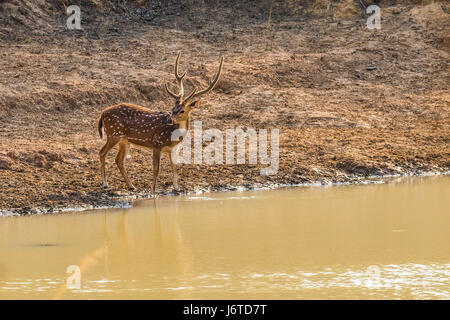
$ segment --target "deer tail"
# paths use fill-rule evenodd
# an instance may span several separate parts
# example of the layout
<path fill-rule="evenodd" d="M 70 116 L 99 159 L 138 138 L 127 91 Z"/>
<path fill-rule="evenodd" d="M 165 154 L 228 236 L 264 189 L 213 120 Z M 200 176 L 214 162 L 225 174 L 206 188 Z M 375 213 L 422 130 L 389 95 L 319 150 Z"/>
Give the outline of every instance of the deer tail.
<path fill-rule="evenodd" d="M 103 138 L 103 115 L 101 115 L 99 120 L 98 121 L 98 130 L 100 138 Z"/>

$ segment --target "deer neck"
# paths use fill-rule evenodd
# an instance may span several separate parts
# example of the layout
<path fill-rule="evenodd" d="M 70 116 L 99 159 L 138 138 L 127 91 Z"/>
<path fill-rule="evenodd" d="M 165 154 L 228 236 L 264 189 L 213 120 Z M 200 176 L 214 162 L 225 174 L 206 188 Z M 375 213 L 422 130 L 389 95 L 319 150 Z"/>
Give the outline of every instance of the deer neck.
<path fill-rule="evenodd" d="M 177 125 L 178 123 L 178 127 L 179 129 L 183 129 L 187 131 L 188 131 L 190 127 L 190 117 L 188 117 L 187 120 L 181 121 L 178 122 Z"/>

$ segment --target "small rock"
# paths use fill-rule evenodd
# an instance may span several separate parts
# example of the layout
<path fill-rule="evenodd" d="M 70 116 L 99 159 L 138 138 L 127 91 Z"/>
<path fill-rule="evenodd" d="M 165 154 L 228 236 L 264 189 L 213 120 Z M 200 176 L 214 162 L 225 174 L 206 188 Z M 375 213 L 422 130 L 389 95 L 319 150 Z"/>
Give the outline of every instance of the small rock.
<path fill-rule="evenodd" d="M 7 170 L 11 169 L 12 166 L 14 162 L 13 161 L 13 160 L 8 157 L 1 155 L 0 156 L 0 169 Z"/>
<path fill-rule="evenodd" d="M 24 160 L 29 164 L 36 167 L 41 168 L 46 167 L 48 163 L 46 157 L 41 154 L 37 153 L 29 153 L 24 155 Z"/>

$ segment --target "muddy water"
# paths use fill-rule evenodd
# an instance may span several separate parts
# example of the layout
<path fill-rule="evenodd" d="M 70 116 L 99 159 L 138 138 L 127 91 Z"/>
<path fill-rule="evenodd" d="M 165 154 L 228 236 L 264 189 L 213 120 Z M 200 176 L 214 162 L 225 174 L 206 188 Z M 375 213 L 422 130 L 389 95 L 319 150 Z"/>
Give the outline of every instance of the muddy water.
<path fill-rule="evenodd" d="M 343 298 L 370 299 L 386 298 L 393 299 L 450 298 L 450 202 L 450 177 L 438 177 L 392 180 L 386 184 L 354 186 L 295 188 L 282 190 L 207 194 L 193 196 L 160 198 L 155 201 L 139 201 L 134 209 L 101 211 L 22 217 L 4 217 L 0 219 L 0 298 L 63 298 L 77 299 L 87 298 L 214 299 L 218 298 L 287 299 Z M 67 278 L 72 286 L 76 285 L 77 267 L 80 272 L 80 288 L 67 288 Z M 72 274 L 66 273 L 70 265 L 76 266 Z"/>

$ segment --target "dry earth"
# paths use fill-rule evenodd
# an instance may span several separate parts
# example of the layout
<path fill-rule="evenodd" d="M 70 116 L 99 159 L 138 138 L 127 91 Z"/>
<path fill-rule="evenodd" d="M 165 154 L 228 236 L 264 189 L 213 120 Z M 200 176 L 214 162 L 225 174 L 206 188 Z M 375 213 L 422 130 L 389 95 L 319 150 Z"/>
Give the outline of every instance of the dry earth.
<path fill-rule="evenodd" d="M 276 175 L 260 176 L 259 165 L 182 165 L 180 169 L 182 192 L 305 183 L 356 182 L 375 176 L 448 171 L 450 166 L 449 139 L 450 28 L 449 5 L 444 2 L 408 5 L 403 1 L 381 1 L 382 19 L 380 31 L 366 28 L 367 17 L 358 1 L 275 1 L 270 10 L 270 2 L 188 1 L 169 5 L 167 1 L 131 1 L 125 5 L 120 1 L 80 1 L 83 30 L 67 30 L 65 26 L 64 1 L 29 1 L 9 0 L 0 3 L 0 212 L 34 213 L 42 210 L 51 212 L 70 206 L 108 206 L 129 196 L 148 196 L 151 178 L 151 152 L 133 147 L 126 166 L 139 192 L 128 191 L 114 163 L 115 149 L 107 157 L 110 189 L 103 190 L 100 179 L 98 153 L 104 142 L 98 136 L 96 122 L 103 108 L 121 102 L 135 103 L 155 110 L 170 110 L 173 102 L 162 88 L 165 83 L 173 80 L 173 63 L 177 50 L 183 50 L 182 69 L 188 70 L 187 86 L 205 86 L 217 65 L 220 55 L 226 56 L 223 75 L 214 92 L 203 99 L 201 108 L 193 112 L 192 120 L 203 120 L 203 128 L 260 128 L 280 130 L 280 168 Z M 167 159 L 163 157 L 158 194 L 172 193 L 171 173 Z"/>

